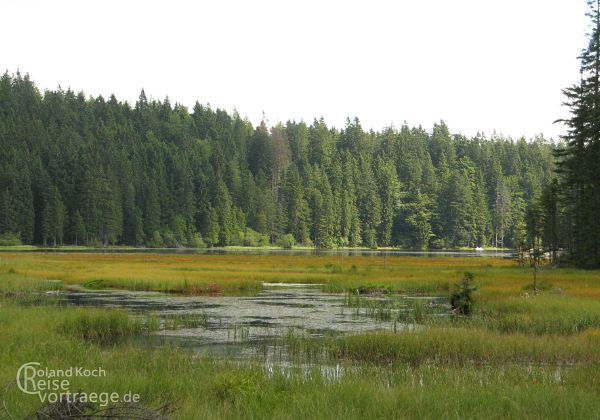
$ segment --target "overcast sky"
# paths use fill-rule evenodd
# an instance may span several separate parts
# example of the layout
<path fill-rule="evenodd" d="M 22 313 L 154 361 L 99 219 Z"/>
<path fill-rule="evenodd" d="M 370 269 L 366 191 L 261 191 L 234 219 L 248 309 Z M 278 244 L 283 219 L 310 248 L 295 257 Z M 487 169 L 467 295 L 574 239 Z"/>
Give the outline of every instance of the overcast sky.
<path fill-rule="evenodd" d="M 306 0 L 288 1 L 242 0 L 184 1 L 62 1 L 1 0 L 0 67 L 12 73 L 18 69 L 29 74 L 42 91 L 60 86 L 93 95 L 114 95 L 133 104 L 142 88 L 155 99 L 169 98 L 191 108 L 196 100 L 246 116 L 256 125 L 264 112 L 271 125 L 289 119 L 310 121 L 322 115 L 331 126 L 343 127 L 346 117 L 358 116 L 364 128 L 377 130 L 390 125 L 400 126 L 403 121 L 429 129 L 436 120 L 444 119 L 452 131 L 472 135 L 481 130 L 489 136 L 494 129 L 515 138 L 543 133 L 547 138 L 562 134 L 562 127 L 551 122 L 566 115 L 560 90 L 578 80 L 577 56 L 586 43 L 585 0 L 376 0 L 350 1 Z"/>

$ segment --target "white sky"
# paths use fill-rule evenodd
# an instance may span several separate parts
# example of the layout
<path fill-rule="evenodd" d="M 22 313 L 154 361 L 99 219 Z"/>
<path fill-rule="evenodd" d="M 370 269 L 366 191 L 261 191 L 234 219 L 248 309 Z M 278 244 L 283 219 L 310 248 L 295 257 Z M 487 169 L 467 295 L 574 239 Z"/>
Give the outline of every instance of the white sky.
<path fill-rule="evenodd" d="M 230 0 L 196 1 L 170 0 L 160 1 L 62 1 L 2 0 L 0 7 L 0 71 L 29 73 L 41 90 L 62 87 L 106 97 L 113 93 L 120 99 L 134 103 L 143 87 L 148 95 L 161 100 L 168 95 L 172 103 L 179 102 L 191 108 L 196 100 L 231 111 L 235 108 L 257 125 L 264 111 L 271 124 L 292 119 L 310 121 L 322 115 L 330 125 L 342 128 L 347 116 L 358 116 L 365 129 L 380 129 L 393 123 L 397 128 L 403 121 L 430 129 L 434 122 L 444 119 L 452 131 L 472 135 L 480 130 L 490 135 L 494 129 L 514 138 L 542 133 L 547 137 L 556 137 L 563 129 L 552 121 L 569 114 L 562 106 L 561 89 L 578 80 L 578 54 L 586 43 L 585 0 L 379 0 L 347 1 L 319 0 L 240 1 Z"/>

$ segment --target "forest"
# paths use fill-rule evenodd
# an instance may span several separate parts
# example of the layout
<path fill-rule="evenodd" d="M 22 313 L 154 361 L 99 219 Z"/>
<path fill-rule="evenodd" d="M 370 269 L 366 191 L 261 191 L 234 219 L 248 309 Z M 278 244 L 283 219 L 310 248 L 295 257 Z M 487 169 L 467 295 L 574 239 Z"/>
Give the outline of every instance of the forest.
<path fill-rule="evenodd" d="M 488 246 L 515 248 L 527 240 L 527 212 L 553 184 L 557 145 L 541 137 L 515 140 L 498 135 L 469 137 L 452 133 L 442 120 L 428 131 L 421 127 L 388 127 L 378 132 L 364 130 L 357 118 L 347 121 L 342 130 L 331 127 L 321 118 L 309 123 L 293 121 L 269 127 L 266 120 L 256 127 L 238 114 L 196 103 L 191 112 L 180 104 L 148 98 L 143 90 L 134 106 L 111 95 L 94 97 L 59 88 L 41 93 L 28 75 L 6 73 L 0 78 L 0 233 L 5 242 L 12 240 L 28 244 L 126 245 L 156 247 L 299 245 L 323 248 L 346 247 L 399 247 L 418 249 Z"/>

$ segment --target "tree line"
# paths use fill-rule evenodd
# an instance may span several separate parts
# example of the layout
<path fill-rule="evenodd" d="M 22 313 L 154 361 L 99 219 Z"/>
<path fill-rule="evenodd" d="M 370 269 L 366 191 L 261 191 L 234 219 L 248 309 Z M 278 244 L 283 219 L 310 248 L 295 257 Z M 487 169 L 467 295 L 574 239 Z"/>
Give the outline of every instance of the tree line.
<path fill-rule="evenodd" d="M 0 80 L 0 234 L 31 244 L 53 245 L 64 244 L 110 245 L 119 244 L 156 247 L 297 244 L 326 248 L 351 246 L 378 247 L 398 246 L 415 249 L 491 246 L 514 247 L 527 241 L 528 212 L 554 181 L 554 145 L 542 137 L 515 140 L 498 135 L 469 137 L 452 133 L 443 121 L 426 130 L 421 127 L 388 127 L 378 132 L 364 130 L 358 119 L 349 120 L 341 130 L 330 126 L 321 118 L 309 123 L 293 121 L 269 127 L 266 121 L 255 127 L 240 115 L 197 103 L 192 110 L 166 100 L 152 100 L 142 91 L 134 106 L 111 96 L 107 99 L 61 89 L 40 92 L 28 75 L 4 73 Z"/>
<path fill-rule="evenodd" d="M 587 0 L 588 16 L 591 22 L 587 45 L 580 54 L 580 82 L 563 90 L 566 105 L 571 113 L 570 119 L 558 120 L 566 125 L 566 133 L 554 151 L 556 162 L 556 177 L 543 187 L 542 192 L 530 206 L 526 215 L 527 233 L 527 245 L 536 259 L 540 254 L 548 253 L 551 260 L 555 260 L 559 251 L 566 251 L 564 260 L 574 263 L 579 266 L 594 268 L 600 267 L 600 0 Z"/>
<path fill-rule="evenodd" d="M 566 125 L 567 129 L 563 144 L 556 150 L 558 181 L 549 186 L 544 199 L 540 200 L 534 210 L 534 218 L 541 220 L 558 220 L 558 225 L 563 227 L 557 235 L 541 230 L 533 230 L 530 236 L 543 238 L 543 244 L 552 250 L 563 245 L 569 251 L 569 258 L 579 265 L 589 267 L 600 267 L 600 0 L 587 0 L 588 9 L 587 14 L 590 20 L 590 29 L 588 35 L 588 44 L 580 54 L 580 82 L 563 90 L 566 105 L 571 112 L 571 117 L 563 121 Z M 548 200 L 555 196 L 559 205 L 548 205 Z"/>

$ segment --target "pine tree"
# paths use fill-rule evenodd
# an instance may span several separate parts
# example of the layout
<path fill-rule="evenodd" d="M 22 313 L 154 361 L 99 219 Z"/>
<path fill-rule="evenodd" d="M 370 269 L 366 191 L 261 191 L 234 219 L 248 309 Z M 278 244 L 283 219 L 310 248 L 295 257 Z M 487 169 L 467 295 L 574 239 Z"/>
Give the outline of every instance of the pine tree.
<path fill-rule="evenodd" d="M 376 184 L 369 164 L 363 159 L 360 166 L 360 180 L 358 188 L 358 197 L 360 216 L 362 223 L 363 244 L 370 248 L 377 248 L 377 231 L 381 222 L 381 201 L 378 193 Z"/>
<path fill-rule="evenodd" d="M 100 192 L 99 212 L 100 216 L 99 231 L 99 236 L 101 241 L 104 246 L 108 246 L 110 244 L 114 245 L 122 234 L 123 222 L 122 204 L 120 198 L 121 196 L 118 190 L 118 186 L 108 178 L 104 177 L 99 180 L 100 184 Z"/>
<path fill-rule="evenodd" d="M 225 183 L 221 180 L 218 180 L 215 195 L 215 200 L 213 209 L 218 216 L 218 222 L 220 227 L 219 231 L 218 242 L 220 245 L 225 246 L 230 244 L 232 235 L 235 231 L 234 217 L 231 199 Z"/>
<path fill-rule="evenodd" d="M 475 245 L 479 246 L 483 246 L 487 245 L 491 228 L 491 218 L 485 190 L 485 185 L 483 177 L 483 173 L 480 170 L 473 185 L 473 213 L 475 228 L 475 233 L 476 237 L 475 241 Z"/>
<path fill-rule="evenodd" d="M 379 188 L 379 194 L 381 205 L 381 222 L 378 233 L 379 243 L 384 246 L 390 246 L 392 241 L 392 230 L 397 208 L 399 204 L 400 186 L 393 162 L 384 160 L 380 158 L 377 162 L 376 171 L 377 184 Z"/>
<path fill-rule="evenodd" d="M 402 215 L 408 227 L 408 232 L 406 232 L 410 237 L 410 246 L 414 249 L 425 250 L 429 248 L 429 241 L 433 236 L 431 223 L 432 213 L 431 209 L 432 203 L 427 195 L 419 192 L 417 192 L 415 197 L 406 203 L 401 204 Z"/>
<path fill-rule="evenodd" d="M 0 234 L 7 233 L 17 233 L 18 226 L 17 223 L 17 216 L 14 208 L 10 191 L 6 189 L 0 193 Z"/>
<path fill-rule="evenodd" d="M 580 57 L 581 65 L 581 78 L 580 83 L 563 90 L 566 97 L 566 104 L 570 109 L 572 117 L 565 121 L 568 130 L 564 138 L 567 144 L 565 148 L 558 151 L 559 163 L 559 172 L 562 176 L 566 195 L 565 203 L 572 220 L 573 241 L 571 245 L 572 256 L 579 264 L 592 267 L 600 266 L 600 224 L 597 223 L 600 205 L 600 132 L 600 0 L 588 0 L 588 16 L 591 20 L 592 26 L 588 46 L 582 52 Z"/>
<path fill-rule="evenodd" d="M 47 192 L 42 213 L 42 224 L 41 222 L 42 239 L 43 245 L 47 245 L 50 241 L 54 247 L 62 243 L 63 239 L 65 216 L 65 208 L 59 193 L 56 187 L 52 186 Z"/>
<path fill-rule="evenodd" d="M 75 245 L 78 245 L 84 242 L 86 236 L 86 232 L 85 225 L 83 218 L 78 210 L 71 216 L 70 225 L 70 234 Z"/>
<path fill-rule="evenodd" d="M 446 223 L 445 230 L 449 235 L 450 243 L 454 246 L 474 246 L 476 241 L 476 234 L 474 212 L 475 214 L 475 204 L 473 194 L 473 181 L 472 176 L 473 168 L 469 159 L 461 159 L 460 165 L 453 171 L 449 180 L 448 195 L 448 212 L 445 218 Z"/>
<path fill-rule="evenodd" d="M 497 179 L 495 187 L 495 192 L 493 206 L 494 243 L 494 246 L 499 247 L 505 246 L 505 236 L 510 228 L 512 216 L 511 213 L 512 204 L 511 199 L 511 192 L 508 186 L 504 182 L 499 179 Z"/>
<path fill-rule="evenodd" d="M 560 233 L 559 225 L 561 217 L 559 211 L 559 186 L 557 180 L 555 179 L 543 189 L 540 199 L 540 204 L 542 219 L 542 236 L 545 249 L 547 249 L 550 254 L 552 262 L 556 261 L 560 244 Z"/>
<path fill-rule="evenodd" d="M 296 242 L 308 244 L 314 240 L 319 247 L 397 245 L 425 248 L 483 243 L 498 232 L 497 244 L 519 244 L 526 205 L 541 194 L 542 185 L 551 179 L 551 144 L 542 138 L 517 142 L 495 135 L 490 139 L 452 135 L 445 123 L 436 124 L 430 132 L 420 127 L 365 132 L 357 119 L 349 120 L 341 132 L 328 126 L 322 118 L 307 126 L 302 122 L 269 128 L 265 121 L 257 128 L 237 114 L 197 104 L 190 113 L 179 104 L 149 99 L 143 90 L 134 108 L 112 96 L 107 100 L 61 89 L 40 93 L 27 76 L 0 76 L 0 230 L 19 234 L 25 243 L 88 243 L 181 246 L 185 243 L 203 244 L 200 232 L 210 246 L 238 243 L 266 243 L 292 234 Z M 595 205 L 597 170 L 593 134 L 579 135 L 594 125 L 584 121 L 591 116 L 593 84 L 587 81 L 594 68 L 590 67 L 573 93 L 581 112 L 573 124 L 575 142 L 565 155 L 563 171 L 572 168 L 571 177 L 581 184 L 582 201 L 575 200 L 563 218 L 581 231 L 579 247 L 593 245 Z M 561 189 L 561 195 L 576 196 L 577 188 Z M 562 226 L 563 204 L 557 207 Z M 576 229 L 565 229 L 567 236 Z M 553 235 L 544 235 L 544 243 Z"/>

